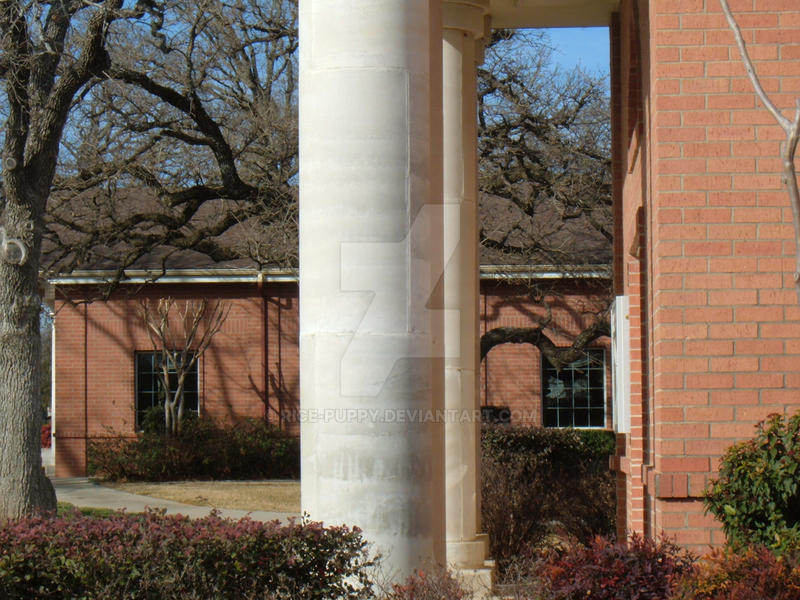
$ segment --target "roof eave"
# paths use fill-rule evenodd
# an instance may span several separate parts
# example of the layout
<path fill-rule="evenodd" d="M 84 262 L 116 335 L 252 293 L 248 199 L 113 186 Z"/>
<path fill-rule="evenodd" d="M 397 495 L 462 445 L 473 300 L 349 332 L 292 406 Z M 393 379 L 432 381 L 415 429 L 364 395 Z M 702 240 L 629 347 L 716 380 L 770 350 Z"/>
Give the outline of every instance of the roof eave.
<path fill-rule="evenodd" d="M 138 284 L 203 283 L 252 283 L 261 281 L 278 283 L 297 281 L 297 269 L 276 268 L 268 269 L 217 268 L 209 269 L 125 270 L 123 276 L 118 282 L 122 284 Z M 101 285 L 111 283 L 117 279 L 118 272 L 110 270 L 76 270 L 70 273 L 62 274 L 48 278 L 49 283 L 53 285 Z"/>
<path fill-rule="evenodd" d="M 612 269 L 610 265 L 601 264 L 599 265 L 582 265 L 578 266 L 562 265 L 481 265 L 481 280 L 504 280 L 508 281 L 521 280 L 576 279 L 612 279 Z"/>
<path fill-rule="evenodd" d="M 284 268 L 259 269 L 223 268 L 212 269 L 126 270 L 119 282 L 123 284 L 226 283 L 253 283 L 258 281 L 273 283 L 289 283 L 298 281 L 298 269 Z M 502 280 L 506 281 L 525 280 L 581 279 L 611 279 L 612 271 L 610 265 L 590 265 L 576 266 L 554 265 L 480 265 L 480 275 L 482 280 Z M 67 274 L 61 274 L 47 279 L 51 285 L 101 285 L 113 282 L 117 278 L 118 272 L 109 270 L 77 270 Z"/>

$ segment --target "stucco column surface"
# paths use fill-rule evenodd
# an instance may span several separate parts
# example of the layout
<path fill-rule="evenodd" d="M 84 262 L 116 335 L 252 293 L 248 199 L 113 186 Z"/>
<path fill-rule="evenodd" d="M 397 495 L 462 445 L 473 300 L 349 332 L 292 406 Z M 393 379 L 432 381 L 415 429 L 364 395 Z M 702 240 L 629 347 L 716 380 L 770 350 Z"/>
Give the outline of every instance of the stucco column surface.
<path fill-rule="evenodd" d="M 480 432 L 478 380 L 479 364 L 478 339 L 479 278 L 477 196 L 477 90 L 476 71 L 488 26 L 488 0 L 445 0 L 443 4 L 442 68 L 443 72 L 443 177 L 445 212 L 444 231 L 445 245 L 444 306 L 447 311 L 445 343 L 445 402 L 447 418 L 445 429 L 447 563 L 466 568 L 482 568 L 486 557 L 485 538 L 479 535 L 479 436 Z"/>
<path fill-rule="evenodd" d="M 383 566 L 389 576 L 399 578 L 432 561 L 444 563 L 443 426 L 430 416 L 442 406 L 443 315 L 430 296 L 443 268 L 440 156 L 441 118 L 435 109 L 441 101 L 441 6 L 424 0 L 300 0 L 300 362 L 302 475 L 302 508 L 312 519 L 359 526 L 384 556 Z"/>

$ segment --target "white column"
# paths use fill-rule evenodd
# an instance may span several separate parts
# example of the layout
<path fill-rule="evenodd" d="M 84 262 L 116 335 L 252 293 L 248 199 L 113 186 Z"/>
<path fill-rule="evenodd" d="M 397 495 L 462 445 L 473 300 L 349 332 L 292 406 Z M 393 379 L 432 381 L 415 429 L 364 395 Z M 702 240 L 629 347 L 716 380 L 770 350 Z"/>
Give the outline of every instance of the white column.
<path fill-rule="evenodd" d="M 446 500 L 446 534 L 448 563 L 457 567 L 474 569 L 483 567 L 487 549 L 484 536 L 480 536 L 479 441 L 479 336 L 479 276 L 477 186 L 477 90 L 476 71 L 488 26 L 488 0 L 443 0 L 443 175 L 445 214 L 445 251 L 455 250 L 445 256 L 444 307 L 449 310 L 446 323 L 445 400 L 448 417 L 445 428 Z"/>
<path fill-rule="evenodd" d="M 300 363 L 302 471 L 302 508 L 312 519 L 359 526 L 384 556 L 383 566 L 391 577 L 400 578 L 430 561 L 444 562 L 443 427 L 429 413 L 443 407 L 443 316 L 429 298 L 442 273 L 441 136 L 441 9 L 438 3 L 418 0 L 300 0 Z"/>

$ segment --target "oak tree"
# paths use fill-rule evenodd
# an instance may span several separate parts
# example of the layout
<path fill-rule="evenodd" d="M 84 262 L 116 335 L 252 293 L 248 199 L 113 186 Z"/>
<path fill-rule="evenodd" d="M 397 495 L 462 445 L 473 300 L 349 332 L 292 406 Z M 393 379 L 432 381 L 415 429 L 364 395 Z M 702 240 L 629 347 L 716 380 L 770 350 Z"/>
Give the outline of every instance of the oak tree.
<path fill-rule="evenodd" d="M 53 489 L 42 473 L 39 452 L 39 273 L 53 263 L 59 271 L 111 260 L 118 274 L 156 250 L 164 265 L 175 251 L 197 249 L 217 259 L 245 254 L 262 263 L 293 258 L 296 163 L 296 1 L 206 0 L 190 4 L 173 0 L 4 0 L 0 5 L 0 96 L 2 188 L 0 203 L 0 519 L 56 507 Z M 240 248 L 218 242 L 221 235 L 238 228 L 248 230 L 235 238 Z M 272 232 L 269 245 L 249 230 Z M 42 264 L 43 239 L 48 242 L 47 264 Z"/>
<path fill-rule="evenodd" d="M 610 92 L 606 75 L 593 75 L 578 67 L 566 72 L 556 67 L 546 33 L 495 30 L 484 63 L 479 70 L 479 161 L 481 262 L 507 267 L 504 279 L 517 286 L 525 300 L 542 308 L 529 327 L 497 327 L 485 333 L 480 340 L 481 359 L 498 343 L 525 343 L 534 345 L 557 370 L 585 355 L 584 349 L 597 338 L 609 335 L 608 309 L 611 298 L 610 274 L 612 226 Z M 568 280 L 582 267 L 590 267 L 601 276 L 584 280 L 583 290 L 587 292 L 578 320 L 587 323 L 565 348 L 556 338 L 570 335 L 557 326 L 552 309 L 563 302 L 559 284 L 536 283 L 515 274 L 525 265 L 544 267 Z"/>

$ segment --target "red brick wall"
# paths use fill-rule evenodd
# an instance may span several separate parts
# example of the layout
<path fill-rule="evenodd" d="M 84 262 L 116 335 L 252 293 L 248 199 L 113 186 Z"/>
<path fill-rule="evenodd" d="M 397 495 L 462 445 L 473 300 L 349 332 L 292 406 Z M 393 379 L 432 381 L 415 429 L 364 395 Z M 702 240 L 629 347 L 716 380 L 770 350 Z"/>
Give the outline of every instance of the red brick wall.
<path fill-rule="evenodd" d="M 649 241 L 647 235 L 650 207 L 647 202 L 648 176 L 646 165 L 648 158 L 649 101 L 645 92 L 649 85 L 649 49 L 647 43 L 647 2 L 623 1 L 611 27 L 613 164 L 615 207 L 615 294 L 628 296 L 630 303 L 630 410 L 631 432 L 619 440 L 620 450 L 618 488 L 618 534 L 623 537 L 630 531 L 648 531 L 648 509 L 642 470 L 650 448 L 648 442 L 651 427 L 648 330 L 649 279 L 647 271 Z"/>
<path fill-rule="evenodd" d="M 85 475 L 85 437 L 96 438 L 118 433 L 134 435 L 134 351 L 152 349 L 136 310 L 139 299 L 171 296 L 177 299 L 222 298 L 230 302 L 231 312 L 199 363 L 200 413 L 227 421 L 245 417 L 263 418 L 287 430 L 299 433 L 298 297 L 296 284 L 267 284 L 261 292 L 256 285 L 198 285 L 156 284 L 133 293 L 122 290 L 108 302 L 72 303 L 59 300 L 56 307 L 56 477 Z M 512 407 L 515 424 L 541 424 L 541 370 L 538 351 L 528 346 L 504 345 L 493 348 L 482 367 L 482 404 Z M 487 284 L 482 302 L 482 330 L 499 326 L 528 326 L 544 312 L 528 304 L 524 290 L 497 284 Z M 592 320 L 583 312 L 597 308 L 603 294 L 582 284 L 558 285 L 558 294 L 550 298 L 553 309 L 553 323 L 567 334 L 554 338 L 558 344 L 570 344 L 569 337 Z M 74 302 L 86 297 L 87 289 L 76 287 L 61 291 Z M 609 390 L 607 415 L 610 424 L 611 415 Z M 608 349 L 607 340 L 596 345 Z"/>
<path fill-rule="evenodd" d="M 299 423 L 298 414 L 299 407 L 299 323 L 298 290 L 294 283 L 271 291 L 267 299 L 268 327 L 267 359 L 268 367 L 268 380 L 267 391 L 270 409 L 267 420 L 299 435 Z"/>
<path fill-rule="evenodd" d="M 228 421 L 247 417 L 264 418 L 279 425 L 279 408 L 296 406 L 298 402 L 297 325 L 296 285 L 268 285 L 263 296 L 256 285 L 182 285 L 158 284 L 133 292 L 121 290 L 108 302 L 74 303 L 81 300 L 87 290 L 77 287 L 63 291 L 73 302 L 57 301 L 56 332 L 56 477 L 85 475 L 85 438 L 103 437 L 113 433 L 134 434 L 135 414 L 134 352 L 151 350 L 152 346 L 136 310 L 140 299 L 170 296 L 179 300 L 198 298 L 222 299 L 229 303 L 231 313 L 199 362 L 198 369 L 201 414 Z M 265 370 L 265 347 L 269 361 Z M 265 373 L 270 383 L 266 385 Z"/>
<path fill-rule="evenodd" d="M 497 282 L 483 282 L 481 288 L 480 325 L 482 334 L 496 327 L 531 327 L 547 317 L 545 305 L 531 302 L 531 296 L 543 293 L 551 311 L 552 329 L 547 332 L 558 346 L 570 346 L 573 337 L 594 321 L 596 312 L 607 303 L 608 290 L 604 289 L 605 281 L 572 281 L 544 282 L 528 287 L 512 286 Z M 539 350 L 529 344 L 505 344 L 494 347 L 481 362 L 481 406 L 502 406 L 511 408 L 512 424 L 542 425 L 542 372 Z M 592 347 L 605 349 L 607 370 L 607 426 L 611 427 L 611 373 L 610 338 L 604 337 L 593 343 Z"/>
<path fill-rule="evenodd" d="M 754 434 L 754 423 L 771 413 L 791 414 L 800 406 L 798 306 L 791 279 L 794 245 L 788 196 L 781 188 L 779 148 L 783 134 L 754 95 L 717 0 L 623 0 L 617 29 L 623 48 L 632 32 L 641 31 L 642 96 L 617 95 L 617 126 L 634 101 L 643 103 L 643 137 L 638 143 L 629 135 L 618 135 L 615 152 L 621 225 L 618 229 L 617 289 L 638 306 L 645 326 L 638 343 L 645 371 L 641 396 L 635 396 L 642 419 L 630 436 L 627 452 L 641 453 L 641 469 L 631 467 L 627 475 L 629 486 L 641 478 L 646 487 L 632 499 L 647 506 L 642 519 L 628 506 L 628 527 L 654 533 L 662 530 L 700 551 L 723 539 L 714 521 L 703 515 L 700 495 L 726 446 Z M 800 93 L 800 6 L 795 0 L 730 0 L 764 86 L 776 103 L 789 112 Z M 613 76 L 624 89 L 631 58 L 623 49 Z M 644 232 L 631 225 L 631 209 L 638 203 L 645 218 Z M 643 238 L 641 257 L 628 252 L 637 234 Z"/>
<path fill-rule="evenodd" d="M 85 474 L 85 435 L 88 425 L 86 372 L 85 367 L 86 335 L 87 335 L 85 315 L 88 306 L 57 303 L 57 313 L 55 323 L 55 354 L 53 362 L 56 396 L 56 408 L 53 431 L 57 456 L 55 473 L 56 477 L 80 476 Z"/>

